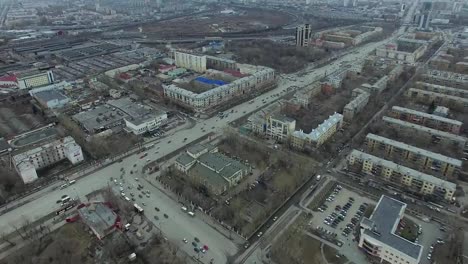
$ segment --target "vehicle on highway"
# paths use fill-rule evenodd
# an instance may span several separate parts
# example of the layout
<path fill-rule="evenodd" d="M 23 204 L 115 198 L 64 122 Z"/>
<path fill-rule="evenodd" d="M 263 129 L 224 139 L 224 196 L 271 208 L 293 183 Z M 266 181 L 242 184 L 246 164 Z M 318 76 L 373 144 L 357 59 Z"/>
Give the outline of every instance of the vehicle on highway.
<path fill-rule="evenodd" d="M 158 212 L 161 210 L 157 207 L 155 207 L 155 210 Z"/>
<path fill-rule="evenodd" d="M 181 208 L 182 211 L 186 212 L 188 210 L 187 207 L 183 206 Z"/>
<path fill-rule="evenodd" d="M 191 212 L 188 212 L 188 215 L 192 217 L 195 217 L 195 213 Z"/>
<path fill-rule="evenodd" d="M 76 180 L 72 180 L 68 182 L 68 185 L 72 185 L 72 184 L 76 183 Z"/>
<path fill-rule="evenodd" d="M 68 187 L 68 184 L 64 184 L 60 186 L 60 189 L 64 189 Z"/>

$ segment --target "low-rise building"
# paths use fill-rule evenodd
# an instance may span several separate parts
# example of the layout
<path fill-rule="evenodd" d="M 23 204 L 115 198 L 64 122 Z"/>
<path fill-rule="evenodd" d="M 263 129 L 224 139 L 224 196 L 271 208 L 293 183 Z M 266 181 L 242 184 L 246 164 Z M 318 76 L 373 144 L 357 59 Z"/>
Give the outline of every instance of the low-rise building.
<path fill-rule="evenodd" d="M 458 172 L 462 167 L 462 161 L 436 153 L 387 138 L 373 134 L 368 134 L 366 137 L 366 145 L 369 152 L 383 152 L 385 156 L 389 158 L 392 157 L 398 160 L 403 160 L 412 164 L 419 169 L 422 170 L 430 171 L 439 175 L 444 178 L 456 179 Z"/>
<path fill-rule="evenodd" d="M 443 142 L 447 144 L 451 144 L 457 146 L 461 148 L 466 148 L 467 138 L 447 132 L 434 129 L 405 121 L 385 116 L 381 119 L 391 127 L 398 129 L 405 130 L 419 136 L 431 137 L 432 144 L 436 144 L 440 142 Z"/>
<path fill-rule="evenodd" d="M 431 196 L 437 199 L 443 199 L 451 201 L 456 190 L 456 184 L 415 170 L 375 156 L 354 149 L 348 156 L 348 165 L 352 167 L 360 169 L 363 172 L 373 176 L 378 176 L 382 179 L 392 184 L 398 185 L 405 188 L 409 191 L 417 193 L 421 195 Z"/>
<path fill-rule="evenodd" d="M 175 168 L 184 173 L 194 181 L 206 187 L 211 192 L 216 195 L 219 195 L 240 182 L 247 174 L 251 172 L 251 168 L 241 162 L 228 157 L 223 154 L 218 152 L 218 148 L 208 144 L 205 145 L 199 144 L 188 148 L 186 152 L 178 156 L 175 162 Z"/>
<path fill-rule="evenodd" d="M 388 76 L 385 75 L 377 80 L 375 83 L 371 84 L 366 83 L 362 85 L 361 85 L 360 89 L 364 90 L 371 94 L 379 94 L 386 89 L 388 81 Z"/>
<path fill-rule="evenodd" d="M 468 111 L 468 98 L 466 98 L 440 93 L 419 89 L 413 88 L 409 88 L 405 94 L 408 97 L 412 99 L 422 103 L 427 104 L 435 103 L 435 104 L 457 109 L 464 112 Z"/>
<path fill-rule="evenodd" d="M 389 115 L 394 118 L 397 118 L 406 121 L 424 126 L 443 131 L 448 132 L 459 135 L 463 123 L 459 121 L 443 117 L 439 116 L 441 115 L 430 114 L 423 112 L 397 106 L 393 106 L 391 111 Z"/>
<path fill-rule="evenodd" d="M 81 220 L 85 223 L 96 236 L 100 241 L 106 236 L 110 234 L 118 227 L 120 219 L 116 213 L 105 203 L 99 202 L 94 202 L 86 204 L 82 204 L 77 207 L 77 210 Z"/>
<path fill-rule="evenodd" d="M 59 91 L 55 90 L 48 90 L 39 92 L 33 94 L 33 98 L 43 107 L 47 109 L 52 109 L 61 108 L 65 106 L 70 102 L 69 98 Z"/>
<path fill-rule="evenodd" d="M 354 89 L 353 92 L 354 93 L 356 92 L 354 90 L 358 91 L 363 91 L 360 93 L 355 97 L 349 103 L 345 105 L 343 112 L 344 121 L 349 122 L 355 117 L 355 115 L 362 111 L 362 110 L 367 104 L 369 100 L 370 94 L 358 88 L 356 89 L 358 90 Z"/>
<path fill-rule="evenodd" d="M 376 55 L 379 57 L 393 59 L 403 63 L 414 64 L 419 58 L 423 56 L 428 46 L 422 44 L 418 45 L 412 48 L 402 48 L 402 46 L 406 46 L 401 42 L 397 43 L 383 44 L 376 49 Z"/>
<path fill-rule="evenodd" d="M 16 170 L 22 179 L 24 183 L 30 183 L 38 179 L 38 176 L 36 170 L 47 167 L 60 161 L 66 159 L 70 161 L 74 165 L 84 160 L 84 157 L 81 148 L 72 137 L 68 136 L 67 137 L 60 139 L 51 142 L 27 151 L 17 154 L 12 157 L 13 164 Z"/>
<path fill-rule="evenodd" d="M 422 82 L 416 82 L 415 87 L 415 88 L 428 91 L 450 95 L 459 97 L 468 98 L 468 90 L 455 88 L 451 87 L 434 84 Z"/>
<path fill-rule="evenodd" d="M 303 130 L 295 131 L 291 134 L 291 143 L 293 147 L 299 149 L 303 149 L 307 147 L 319 147 L 335 134 L 337 130 L 341 128 L 343 120 L 343 114 L 335 113 L 327 119 L 316 128 L 309 133 L 305 133 Z"/>
<path fill-rule="evenodd" d="M 398 235 L 397 233 L 400 222 L 403 218 L 406 207 L 406 204 L 390 197 L 382 195 L 379 200 L 373 212 L 369 218 L 363 217 L 360 226 L 360 234 L 358 246 L 367 254 L 371 255 L 372 257 L 379 258 L 381 262 L 396 264 L 419 264 L 422 258 L 423 246 L 412 242 Z"/>
<path fill-rule="evenodd" d="M 423 82 L 432 83 L 444 86 L 448 86 L 448 87 L 468 89 L 468 74 L 463 74 L 446 71 L 442 71 L 432 69 L 421 75 L 421 79 Z"/>

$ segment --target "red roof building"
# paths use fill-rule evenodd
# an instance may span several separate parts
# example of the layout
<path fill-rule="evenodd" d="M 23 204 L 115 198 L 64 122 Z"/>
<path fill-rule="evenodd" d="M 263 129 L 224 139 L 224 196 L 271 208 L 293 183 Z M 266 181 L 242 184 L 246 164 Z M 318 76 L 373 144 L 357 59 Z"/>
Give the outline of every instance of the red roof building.
<path fill-rule="evenodd" d="M 1 77 L 0 78 L 0 88 L 14 88 L 18 87 L 17 77 L 14 75 L 6 75 Z"/>

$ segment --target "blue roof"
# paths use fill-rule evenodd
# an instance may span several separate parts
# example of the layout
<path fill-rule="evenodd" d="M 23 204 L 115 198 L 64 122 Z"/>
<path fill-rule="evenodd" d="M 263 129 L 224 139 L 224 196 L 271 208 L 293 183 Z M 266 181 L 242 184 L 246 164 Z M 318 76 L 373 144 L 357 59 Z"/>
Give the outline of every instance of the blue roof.
<path fill-rule="evenodd" d="M 227 83 L 221 80 L 216 80 L 210 79 L 203 77 L 197 77 L 195 80 L 203 83 L 212 85 L 221 86 L 227 84 Z"/>

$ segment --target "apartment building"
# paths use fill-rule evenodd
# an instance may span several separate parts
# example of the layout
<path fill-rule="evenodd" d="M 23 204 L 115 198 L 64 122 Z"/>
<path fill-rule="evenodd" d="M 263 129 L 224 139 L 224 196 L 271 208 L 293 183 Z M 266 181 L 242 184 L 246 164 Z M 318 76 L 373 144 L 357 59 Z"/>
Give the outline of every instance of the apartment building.
<path fill-rule="evenodd" d="M 283 115 L 273 115 L 275 116 L 271 116 L 267 119 L 266 130 L 266 134 L 267 136 L 280 141 L 283 141 L 290 137 L 290 136 L 295 130 L 296 122 L 297 121 L 293 119 Z"/>
<path fill-rule="evenodd" d="M 445 94 L 464 98 L 468 98 L 468 90 L 455 88 L 451 87 L 434 84 L 422 82 L 416 82 L 415 88 L 423 90 L 428 91 Z"/>
<path fill-rule="evenodd" d="M 202 73 L 206 71 L 207 67 L 207 57 L 204 55 L 199 55 L 182 52 L 176 51 L 174 51 L 174 55 L 175 63 L 177 67 L 180 67 L 200 73 Z"/>
<path fill-rule="evenodd" d="M 432 83 L 444 86 L 448 86 L 448 87 L 468 89 L 468 75 L 464 74 L 457 73 L 445 71 L 443 71 L 431 69 L 426 72 L 426 73 L 421 75 L 421 80 L 428 83 Z"/>
<path fill-rule="evenodd" d="M 376 55 L 379 57 L 392 59 L 403 63 L 414 64 L 419 58 L 423 56 L 428 46 L 421 44 L 416 47 L 410 49 L 408 48 L 402 48 L 404 42 L 399 42 L 395 43 L 384 44 L 376 48 Z"/>
<path fill-rule="evenodd" d="M 458 135 L 463 124 L 462 122 L 437 115 L 431 114 L 397 106 L 393 106 L 391 111 L 389 115 L 394 118 L 406 121 L 424 126 Z"/>
<path fill-rule="evenodd" d="M 459 171 L 462 167 L 462 161 L 423 149 L 419 148 L 397 141 L 373 134 L 368 134 L 366 137 L 366 145 L 369 152 L 383 152 L 386 158 L 392 158 L 402 160 L 414 164 L 414 166 L 421 170 L 429 171 L 433 173 L 438 174 L 445 179 L 455 179 Z"/>
<path fill-rule="evenodd" d="M 345 105 L 343 112 L 344 121 L 349 122 L 355 117 L 355 115 L 362 111 L 362 110 L 367 104 L 369 100 L 370 94 L 362 90 L 362 89 L 357 88 L 353 90 L 353 94 L 357 94 L 349 103 Z"/>
<path fill-rule="evenodd" d="M 360 224 L 360 237 L 358 246 L 367 254 L 381 259 L 380 262 L 396 264 L 419 264 L 421 260 L 423 251 L 423 246 L 412 242 L 396 234 L 400 221 L 403 219 L 405 210 L 407 205 L 404 203 L 390 197 L 382 195 L 379 200 L 373 212 L 369 218 L 363 217 Z"/>
<path fill-rule="evenodd" d="M 424 136 L 425 137 L 430 137 L 433 144 L 444 143 L 453 145 L 458 146 L 462 149 L 466 147 L 467 138 L 443 131 L 438 130 L 416 124 L 401 120 L 385 116 L 381 119 L 391 127 L 398 129 L 405 130 L 416 135 L 420 137 Z"/>
<path fill-rule="evenodd" d="M 52 71 L 43 71 L 33 70 L 35 71 L 30 71 L 18 73 L 16 75 L 19 89 L 26 89 L 38 87 L 47 85 L 51 84 L 55 81 L 54 76 Z"/>
<path fill-rule="evenodd" d="M 468 111 L 468 98 L 465 98 L 446 94 L 429 91 L 413 88 L 409 88 L 405 94 L 409 98 L 425 104 L 431 104 L 433 101 L 435 104 L 457 109 L 464 112 Z"/>
<path fill-rule="evenodd" d="M 296 33 L 295 38 L 296 46 L 300 47 L 304 47 L 309 45 L 309 42 L 311 38 L 311 28 L 310 24 L 305 24 L 296 27 Z"/>
<path fill-rule="evenodd" d="M 417 193 L 421 195 L 432 196 L 437 199 L 452 200 L 456 188 L 456 184 L 415 170 L 375 156 L 354 149 L 348 156 L 348 165 L 358 169 L 367 174 L 381 177 L 381 179 L 390 183 L 405 187 L 408 191 Z"/>
<path fill-rule="evenodd" d="M 192 109 L 193 111 L 200 112 L 216 107 L 230 100 L 270 86 L 275 83 L 275 71 L 272 69 L 267 67 L 242 64 L 236 64 L 237 72 L 241 77 L 229 83 L 215 87 L 202 93 L 198 93 L 179 87 L 175 84 L 163 85 L 164 95 L 167 98 L 185 107 Z M 203 70 L 203 65 L 198 63 L 192 63 L 192 66 L 186 65 L 184 66 L 191 67 L 195 71 Z M 216 58 L 211 56 L 210 60 Z"/>
<path fill-rule="evenodd" d="M 360 89 L 364 90 L 371 94 L 379 94 L 384 90 L 386 89 L 389 77 L 386 75 L 377 80 L 375 83 L 371 84 L 366 83 L 361 85 Z"/>
<path fill-rule="evenodd" d="M 67 137 L 50 142 L 41 146 L 13 156 L 12 161 L 16 170 L 24 183 L 30 183 L 38 179 L 38 176 L 36 170 L 49 166 L 65 159 L 69 160 L 72 164 L 76 164 L 84 160 L 84 157 L 81 148 L 72 137 L 68 136 Z"/>
<path fill-rule="evenodd" d="M 332 136 L 336 133 L 337 130 L 341 128 L 343 120 L 343 114 L 335 113 L 327 119 L 316 128 L 309 133 L 302 132 L 304 130 L 294 131 L 291 135 L 291 143 L 293 147 L 299 149 L 303 149 L 308 146 L 317 147 L 321 146 L 324 143 Z"/>

